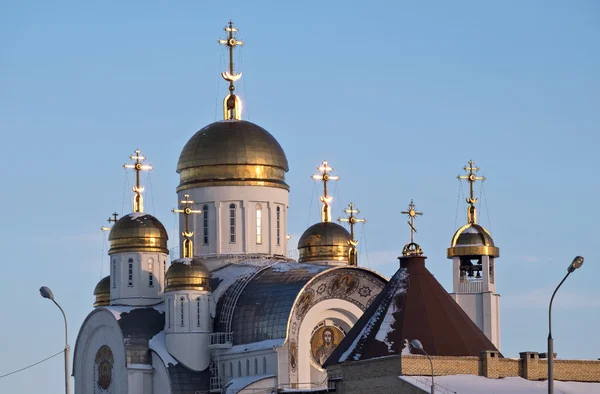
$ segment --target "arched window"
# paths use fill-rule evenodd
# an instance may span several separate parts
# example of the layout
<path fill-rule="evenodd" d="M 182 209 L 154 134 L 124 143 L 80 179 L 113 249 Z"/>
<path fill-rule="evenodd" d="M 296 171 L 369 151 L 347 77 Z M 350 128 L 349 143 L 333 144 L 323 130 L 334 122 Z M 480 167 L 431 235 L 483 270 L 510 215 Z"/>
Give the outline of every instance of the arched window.
<path fill-rule="evenodd" d="M 203 243 L 204 245 L 208 245 L 209 241 L 208 218 L 209 213 L 208 210 L 208 205 L 204 205 L 202 208 L 203 214 Z"/>
<path fill-rule="evenodd" d="M 280 236 L 281 232 L 281 208 L 278 206 L 276 209 L 276 238 L 277 246 L 280 246 L 281 242 L 279 241 L 281 240 Z"/>
<path fill-rule="evenodd" d="M 114 259 L 112 259 L 112 273 L 111 278 L 112 284 L 112 288 L 116 288 L 116 260 Z"/>
<path fill-rule="evenodd" d="M 182 295 L 182 297 L 180 297 L 180 321 L 182 328 L 184 325 L 184 307 L 185 299 Z"/>
<path fill-rule="evenodd" d="M 229 367 L 229 373 L 230 377 L 233 377 L 233 366 L 232 362 L 230 362 Z"/>
<path fill-rule="evenodd" d="M 236 205 L 234 204 L 230 204 L 229 209 L 230 207 L 230 243 L 235 243 L 236 241 Z"/>
<path fill-rule="evenodd" d="M 129 287 L 133 287 L 133 259 L 131 258 L 129 258 L 128 263 L 128 285 Z"/>
<path fill-rule="evenodd" d="M 197 313 L 197 327 L 200 327 L 200 315 L 201 311 L 200 306 L 200 297 L 198 297 L 196 301 Z"/>
<path fill-rule="evenodd" d="M 149 283 L 149 287 L 153 287 L 154 286 L 153 279 L 153 265 L 154 259 L 152 258 L 148 258 L 148 265 Z"/>
<path fill-rule="evenodd" d="M 167 316 L 168 328 L 171 328 L 171 315 L 172 317 L 171 308 L 171 300 L 169 297 L 167 300 Z"/>
<path fill-rule="evenodd" d="M 222 363 L 221 366 L 221 372 L 220 372 L 223 376 L 223 378 L 226 374 L 225 363 Z"/>
<path fill-rule="evenodd" d="M 258 360 L 256 357 L 254 360 L 254 375 L 258 375 L 259 374 L 258 367 Z"/>
<path fill-rule="evenodd" d="M 163 280 L 167 279 L 166 278 L 166 260 L 164 260 L 163 263 Z"/>
<path fill-rule="evenodd" d="M 242 375 L 242 372 L 241 361 L 238 360 L 237 375 L 239 377 L 243 376 Z"/>
<path fill-rule="evenodd" d="M 266 374 L 267 372 L 267 362 L 266 357 L 263 356 L 263 374 Z"/>
<path fill-rule="evenodd" d="M 256 243 L 258 244 L 262 244 L 262 209 L 260 204 L 256 204 Z"/>
<path fill-rule="evenodd" d="M 246 361 L 246 376 L 250 376 L 250 361 L 248 358 Z"/>

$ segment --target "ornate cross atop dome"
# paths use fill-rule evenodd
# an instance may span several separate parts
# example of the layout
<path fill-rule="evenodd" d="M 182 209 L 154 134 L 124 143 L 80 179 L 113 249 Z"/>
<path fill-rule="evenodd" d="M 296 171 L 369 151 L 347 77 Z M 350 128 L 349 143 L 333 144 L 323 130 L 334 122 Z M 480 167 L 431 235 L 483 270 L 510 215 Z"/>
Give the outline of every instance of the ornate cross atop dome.
<path fill-rule="evenodd" d="M 114 212 L 107 220 L 108 223 L 116 223 L 118 220 L 118 213 L 116 212 Z M 103 226 L 101 228 L 102 231 L 107 231 L 111 230 L 111 227 L 107 227 Z"/>
<path fill-rule="evenodd" d="M 478 199 L 474 197 L 474 191 L 473 186 L 476 181 L 481 181 L 483 182 L 487 179 L 483 176 L 479 177 L 474 174 L 479 171 L 479 169 L 472 160 L 469 161 L 469 166 L 464 165 L 464 171 L 469 173 L 466 175 L 459 175 L 456 177 L 460 180 L 465 179 L 469 182 L 470 192 L 469 197 L 465 200 L 469 205 L 467 216 L 469 224 L 477 224 L 477 220 L 476 209 L 474 204 L 478 202 Z"/>
<path fill-rule="evenodd" d="M 417 231 L 414 225 L 414 221 L 417 216 L 423 215 L 423 213 L 416 210 L 416 207 L 412 198 L 407 211 L 403 211 L 400 213 L 407 215 L 409 218 L 408 222 L 407 222 L 410 227 L 411 234 L 410 237 L 410 243 L 405 245 L 403 249 L 403 256 L 418 255 L 422 255 L 422 250 L 420 246 L 414 242 L 414 235 Z"/>
<path fill-rule="evenodd" d="M 130 159 L 134 160 L 133 164 L 125 164 L 122 166 L 126 169 L 133 169 L 136 174 L 136 185 L 132 188 L 135 194 L 133 204 L 133 211 L 137 213 L 138 212 L 144 212 L 143 198 L 141 194 L 144 190 L 144 187 L 140 186 L 140 171 L 148 171 L 152 170 L 152 166 L 141 164 L 145 161 L 146 157 L 141 155 L 141 152 L 138 148 L 133 155 L 130 155 Z"/>
<path fill-rule="evenodd" d="M 242 75 L 242 72 L 236 74 L 234 70 L 233 53 L 233 49 L 238 46 L 243 46 L 245 42 L 237 40 L 234 34 L 238 31 L 233 25 L 231 19 L 228 24 L 224 29 L 228 34 L 227 38 L 218 40 L 219 44 L 226 46 L 229 51 L 229 67 L 228 71 L 222 72 L 221 75 L 225 80 L 229 82 L 229 93 L 224 100 L 224 120 L 230 120 L 235 119 L 240 120 L 241 118 L 242 104 L 240 98 L 234 94 L 235 87 L 234 82 L 240 79 Z"/>
<path fill-rule="evenodd" d="M 358 214 L 361 212 L 357 209 L 355 209 L 355 205 L 351 202 L 348 208 L 344 209 L 344 212 L 349 216 L 346 218 L 338 218 L 338 222 L 345 222 L 349 223 L 350 227 L 350 240 L 348 241 L 351 247 L 349 253 L 349 259 L 348 264 L 353 266 L 357 266 L 357 253 L 356 246 L 358 242 L 354 237 L 354 225 L 358 223 L 365 223 L 367 219 L 360 219 L 354 216 L 354 214 Z"/>
<path fill-rule="evenodd" d="M 313 180 L 321 180 L 323 183 L 324 193 L 323 191 L 323 196 L 320 197 L 320 201 L 323 202 L 322 213 L 322 222 L 331 222 L 331 210 L 330 203 L 333 199 L 333 197 L 329 196 L 327 190 L 327 182 L 334 180 L 339 180 L 339 177 L 328 174 L 333 171 L 333 168 L 328 165 L 327 161 L 323 161 L 317 169 L 320 173 L 320 174 L 311 175 Z"/>
<path fill-rule="evenodd" d="M 189 216 L 192 214 L 201 214 L 203 210 L 194 210 L 191 208 L 195 202 L 189 199 L 189 194 L 184 195 L 184 200 L 179 201 L 180 207 L 181 209 L 173 209 L 172 212 L 177 213 L 182 213 L 185 218 L 185 228 L 182 234 L 184 238 L 182 247 L 183 253 L 182 258 L 186 258 L 193 259 L 193 244 L 192 237 L 194 233 L 193 231 L 190 231 L 189 224 Z"/>

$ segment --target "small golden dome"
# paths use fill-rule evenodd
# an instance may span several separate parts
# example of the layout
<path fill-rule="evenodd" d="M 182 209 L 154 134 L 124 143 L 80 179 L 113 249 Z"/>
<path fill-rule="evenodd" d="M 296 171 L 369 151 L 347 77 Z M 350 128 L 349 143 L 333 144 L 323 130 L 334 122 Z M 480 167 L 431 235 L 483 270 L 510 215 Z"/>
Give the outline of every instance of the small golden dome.
<path fill-rule="evenodd" d="M 141 251 L 150 252 L 168 253 L 167 245 L 168 235 L 162 223 L 152 215 L 145 213 L 132 213 L 122 217 L 115 223 L 110 232 L 109 237 L 110 245 L 109 254 L 124 252 L 137 252 Z"/>
<path fill-rule="evenodd" d="M 211 291 L 210 281 L 211 277 L 211 274 L 202 261 L 198 259 L 180 259 L 173 262 L 167 270 L 165 292 L 171 291 L 186 290 Z"/>
<path fill-rule="evenodd" d="M 457 256 L 484 256 L 499 257 L 499 248 L 495 247 L 493 240 L 489 232 L 483 227 L 477 224 L 467 224 L 458 230 L 453 237 L 450 248 L 448 248 L 448 259 Z"/>
<path fill-rule="evenodd" d="M 344 227 L 332 222 L 320 222 L 308 228 L 300 238 L 298 243 L 299 257 L 298 262 L 323 261 L 338 261 L 347 262 L 349 257 L 350 242 L 350 234 Z"/>
<path fill-rule="evenodd" d="M 289 170 L 287 158 L 279 143 L 268 131 L 253 123 L 242 120 L 223 120 L 208 125 L 200 130 L 187 142 L 180 155 L 176 172 L 180 174 L 180 183 L 177 189 L 179 191 L 200 186 L 225 185 L 252 185 L 276 187 L 290 190 L 285 181 L 285 173 Z"/>
<path fill-rule="evenodd" d="M 98 282 L 95 288 L 93 293 L 96 298 L 93 307 L 108 306 L 110 303 L 110 276 L 106 276 Z"/>

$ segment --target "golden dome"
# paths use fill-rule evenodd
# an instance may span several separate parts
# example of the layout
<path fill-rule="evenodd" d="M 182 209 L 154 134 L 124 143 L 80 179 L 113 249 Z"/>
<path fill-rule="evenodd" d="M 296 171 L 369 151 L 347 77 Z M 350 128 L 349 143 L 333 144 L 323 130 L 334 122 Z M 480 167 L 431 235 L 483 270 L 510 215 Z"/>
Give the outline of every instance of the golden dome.
<path fill-rule="evenodd" d="M 299 257 L 298 262 L 323 261 L 342 261 L 347 262 L 349 257 L 350 241 L 350 234 L 344 227 L 332 222 L 320 222 L 308 228 L 300 238 L 298 243 Z"/>
<path fill-rule="evenodd" d="M 180 259 L 173 262 L 167 270 L 165 292 L 171 291 L 186 290 L 211 291 L 210 281 L 211 275 L 209 271 L 201 260 L 197 259 Z"/>
<path fill-rule="evenodd" d="M 495 247 L 493 240 L 489 232 L 483 227 L 477 224 L 467 224 L 458 230 L 453 237 L 450 248 L 448 248 L 448 259 L 457 256 L 484 256 L 499 257 L 499 248 Z"/>
<path fill-rule="evenodd" d="M 285 181 L 285 174 L 289 169 L 286 155 L 278 142 L 268 131 L 253 123 L 242 120 L 224 120 L 212 123 L 198 131 L 187 143 L 181 153 L 176 170 L 180 175 L 180 182 L 177 191 L 199 186 L 224 185 L 252 185 L 276 187 L 290 190 Z"/>
<path fill-rule="evenodd" d="M 96 298 L 93 306 L 95 307 L 104 306 L 108 306 L 110 303 L 110 276 L 106 276 L 98 282 L 95 288 L 93 293 Z"/>
<path fill-rule="evenodd" d="M 110 245 L 109 254 L 124 252 L 137 252 L 141 251 L 148 252 L 156 252 L 168 254 L 167 244 L 168 236 L 164 227 L 158 219 L 151 215 L 146 213 L 132 213 L 122 217 L 115 223 L 110 232 L 109 237 Z"/>

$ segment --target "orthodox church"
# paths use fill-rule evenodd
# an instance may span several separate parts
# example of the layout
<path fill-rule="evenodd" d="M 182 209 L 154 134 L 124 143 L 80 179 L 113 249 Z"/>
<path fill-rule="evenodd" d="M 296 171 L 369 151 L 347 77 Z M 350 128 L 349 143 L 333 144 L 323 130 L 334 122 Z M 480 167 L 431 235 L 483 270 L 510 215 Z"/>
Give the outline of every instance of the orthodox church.
<path fill-rule="evenodd" d="M 229 92 L 223 102 L 224 119 L 201 128 L 184 146 L 176 166 L 180 182 L 177 186 L 181 257 L 170 261 L 166 228 L 156 217 L 144 212 L 143 187 L 140 183 L 140 172 L 152 168 L 138 149 L 131 157 L 133 163 L 124 165 L 136 173 L 132 213 L 114 219 L 109 235 L 110 275 L 100 281 L 94 291 L 95 301 L 77 336 L 73 368 L 76 394 L 177 394 L 327 390 L 329 378 L 324 365 L 357 355 L 402 350 L 402 342 L 363 332 L 368 320 L 362 319 L 356 335 L 344 339 L 368 309 L 370 318 L 386 316 L 377 302 L 386 293 L 408 288 L 407 307 L 411 314 L 443 312 L 442 325 L 413 326 L 410 316 L 404 323 L 404 330 L 424 332 L 443 331 L 445 343 L 434 343 L 438 355 L 471 355 L 483 350 L 498 351 L 500 342 L 499 321 L 499 296 L 495 293 L 494 261 L 500 254 L 487 230 L 477 224 L 473 183 L 481 179 L 473 162 L 465 168 L 470 187 L 468 222 L 453 235 L 447 257 L 452 259 L 454 277 L 453 294 L 448 294 L 424 268 L 421 248 L 411 239 L 402 252 L 404 257 L 418 262 L 405 265 L 414 279 L 407 286 L 407 276 L 399 273 L 391 280 L 359 264 L 353 226 L 364 221 L 353 204 L 344 210 L 349 230 L 333 221 L 328 183 L 337 179 L 327 161 L 322 163 L 313 178 L 323 183 L 321 221 L 309 227 L 298 240 L 298 261 L 288 258 L 287 218 L 289 187 L 284 176 L 289 169 L 285 153 L 273 135 L 258 125 L 242 119 L 242 102 L 235 92 L 235 83 L 242 76 L 233 69 L 233 50 L 244 43 L 236 38 L 237 30 L 230 21 L 225 30 L 228 37 L 218 41 L 229 50 L 229 69 L 221 74 L 228 83 Z M 412 202 L 407 211 L 413 238 L 415 217 L 420 215 Z M 336 353 L 336 347 L 343 342 L 345 354 Z M 377 345 L 362 347 L 377 338 Z"/>

